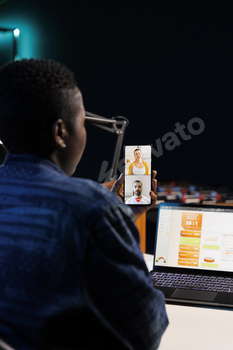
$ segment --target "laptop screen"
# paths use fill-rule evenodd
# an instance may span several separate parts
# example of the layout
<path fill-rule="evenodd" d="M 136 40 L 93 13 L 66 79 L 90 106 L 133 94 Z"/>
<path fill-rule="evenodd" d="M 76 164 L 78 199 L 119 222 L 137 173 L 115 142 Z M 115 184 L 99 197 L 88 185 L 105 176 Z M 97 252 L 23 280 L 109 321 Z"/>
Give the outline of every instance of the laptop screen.
<path fill-rule="evenodd" d="M 217 271 L 224 271 L 233 272 L 233 208 L 221 206 L 211 206 L 205 205 L 193 206 L 182 204 L 177 204 L 163 203 L 159 205 L 157 225 L 157 234 L 155 244 L 156 249 L 154 259 L 154 266 L 158 266 Z"/>

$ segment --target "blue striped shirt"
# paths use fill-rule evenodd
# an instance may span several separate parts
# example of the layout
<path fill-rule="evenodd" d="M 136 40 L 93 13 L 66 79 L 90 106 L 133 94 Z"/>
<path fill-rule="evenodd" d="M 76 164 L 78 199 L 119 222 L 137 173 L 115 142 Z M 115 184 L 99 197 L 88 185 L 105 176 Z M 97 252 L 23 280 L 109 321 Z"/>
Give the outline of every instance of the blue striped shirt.
<path fill-rule="evenodd" d="M 95 182 L 90 180 L 69 177 L 51 161 L 28 155 L 7 155 L 4 166 L 0 167 L 0 336 L 17 349 L 48 349 L 53 347 L 95 350 L 114 349 L 125 349 L 152 350 L 157 349 L 162 335 L 168 323 L 164 305 L 164 298 L 162 293 L 154 289 L 139 246 L 139 235 L 133 221 L 133 214 L 130 208 L 121 203 L 117 197 L 106 188 Z"/>

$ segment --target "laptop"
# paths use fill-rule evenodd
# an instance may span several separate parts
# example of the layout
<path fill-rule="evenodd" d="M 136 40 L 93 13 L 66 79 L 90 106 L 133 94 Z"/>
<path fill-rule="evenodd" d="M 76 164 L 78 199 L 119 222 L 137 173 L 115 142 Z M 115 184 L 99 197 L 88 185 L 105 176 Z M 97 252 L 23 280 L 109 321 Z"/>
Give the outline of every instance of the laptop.
<path fill-rule="evenodd" d="M 153 266 L 151 273 L 154 286 L 163 292 L 167 303 L 177 304 L 200 305 L 233 308 L 233 207 L 228 206 L 193 204 L 167 203 L 159 203 L 158 213 Z"/>

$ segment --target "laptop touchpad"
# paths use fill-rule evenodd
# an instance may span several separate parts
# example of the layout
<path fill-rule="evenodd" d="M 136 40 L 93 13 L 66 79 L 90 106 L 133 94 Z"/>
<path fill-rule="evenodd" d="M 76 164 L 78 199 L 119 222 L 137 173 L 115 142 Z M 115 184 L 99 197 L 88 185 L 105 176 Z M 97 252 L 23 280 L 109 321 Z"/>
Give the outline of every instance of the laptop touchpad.
<path fill-rule="evenodd" d="M 197 291 L 195 290 L 177 289 L 174 292 L 171 297 L 173 298 L 184 299 L 192 300 L 207 301 L 213 301 L 218 293 L 216 292 Z"/>

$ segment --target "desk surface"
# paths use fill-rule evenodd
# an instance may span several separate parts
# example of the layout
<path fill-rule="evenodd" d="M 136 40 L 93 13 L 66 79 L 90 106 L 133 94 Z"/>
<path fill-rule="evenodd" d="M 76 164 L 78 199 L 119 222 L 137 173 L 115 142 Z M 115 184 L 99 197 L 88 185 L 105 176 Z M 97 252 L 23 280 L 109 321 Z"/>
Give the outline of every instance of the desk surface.
<path fill-rule="evenodd" d="M 167 304 L 166 307 L 167 313 L 169 320 L 169 325 L 162 338 L 159 350 L 233 350 L 233 310 L 227 310 L 208 308 L 183 306 Z M 151 270 L 153 265 L 153 256 L 148 254 L 143 255 L 149 270 Z"/>

